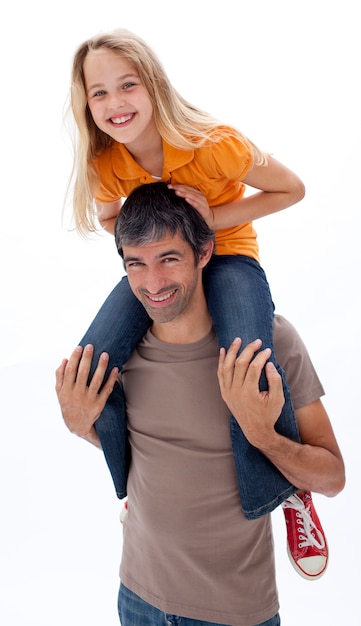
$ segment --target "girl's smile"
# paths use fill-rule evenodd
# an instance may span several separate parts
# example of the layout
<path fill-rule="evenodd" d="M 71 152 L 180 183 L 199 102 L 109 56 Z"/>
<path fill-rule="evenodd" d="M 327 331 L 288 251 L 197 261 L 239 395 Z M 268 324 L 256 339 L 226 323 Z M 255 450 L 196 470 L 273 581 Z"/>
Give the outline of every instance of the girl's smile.
<path fill-rule="evenodd" d="M 129 148 L 130 152 L 137 151 L 137 146 L 141 146 L 159 137 L 154 120 L 152 103 L 146 88 L 142 83 L 136 70 L 130 62 L 113 51 L 106 49 L 100 49 L 95 51 L 91 51 L 85 59 L 83 67 L 88 105 L 94 121 L 98 128 L 118 142 L 124 144 Z"/>
<path fill-rule="evenodd" d="M 133 112 L 132 114 L 115 117 L 109 119 L 109 122 L 115 126 L 123 126 L 128 122 L 133 119 L 134 119 L 135 114 Z"/>

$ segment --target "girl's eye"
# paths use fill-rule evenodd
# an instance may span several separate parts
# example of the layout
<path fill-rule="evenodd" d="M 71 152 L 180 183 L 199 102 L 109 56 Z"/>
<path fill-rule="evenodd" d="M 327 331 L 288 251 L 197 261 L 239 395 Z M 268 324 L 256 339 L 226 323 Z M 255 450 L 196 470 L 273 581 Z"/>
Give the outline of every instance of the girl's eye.
<path fill-rule="evenodd" d="M 122 87 L 122 88 L 126 90 L 134 86 L 134 83 L 130 82 L 125 83 Z"/>
<path fill-rule="evenodd" d="M 104 90 L 100 90 L 96 92 L 93 95 L 93 97 L 100 97 L 105 95 L 105 91 Z"/>

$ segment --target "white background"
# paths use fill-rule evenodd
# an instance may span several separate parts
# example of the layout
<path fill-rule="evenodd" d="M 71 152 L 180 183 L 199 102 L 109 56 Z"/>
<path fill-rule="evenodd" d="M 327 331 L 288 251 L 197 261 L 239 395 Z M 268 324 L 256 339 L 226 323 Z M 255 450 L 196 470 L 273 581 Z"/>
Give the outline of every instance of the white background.
<path fill-rule="evenodd" d="M 314 496 L 330 545 L 330 564 L 326 575 L 318 582 L 303 581 L 293 570 L 286 555 L 286 535 L 281 510 L 273 513 L 282 622 L 286 626 L 361 623 L 358 607 L 360 588 L 359 490 L 360 486 L 359 332 L 360 266 L 359 206 L 360 154 L 360 45 L 358 7 L 354 0 L 272 0 L 239 1 L 185 0 L 175 3 L 160 0 L 131 2 L 80 0 L 59 3 L 19 1 L 3 8 L 1 46 L 1 261 L 1 318 L 0 357 L 1 409 L 0 623 L 9 626 L 106 626 L 118 626 L 116 600 L 121 549 L 120 504 L 115 497 L 102 454 L 66 431 L 54 393 L 54 371 L 63 357 L 69 355 L 123 271 L 111 237 L 105 235 L 86 242 L 67 230 L 70 209 L 62 225 L 62 205 L 71 163 L 71 146 L 61 123 L 68 89 L 72 56 L 79 43 L 101 30 L 125 27 L 144 37 L 158 53 L 175 87 L 190 101 L 236 127 L 299 174 L 307 188 L 306 198 L 297 206 L 257 222 L 262 257 L 278 311 L 291 320 L 304 338 L 327 392 L 325 402 L 345 458 L 348 483 L 337 499 Z"/>

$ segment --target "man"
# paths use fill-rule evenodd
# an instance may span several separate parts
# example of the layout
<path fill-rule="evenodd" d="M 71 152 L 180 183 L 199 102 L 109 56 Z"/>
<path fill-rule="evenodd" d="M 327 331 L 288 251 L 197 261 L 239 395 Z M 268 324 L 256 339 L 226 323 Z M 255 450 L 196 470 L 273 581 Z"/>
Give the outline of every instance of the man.
<path fill-rule="evenodd" d="M 136 189 L 124 204 L 116 225 L 116 243 L 123 260 L 131 288 L 153 321 L 151 328 L 120 374 L 126 397 L 131 458 L 127 485 L 129 509 L 125 522 L 119 598 L 119 613 L 122 626 L 159 626 L 164 624 L 250 626 L 280 624 L 270 515 L 247 521 L 241 509 L 229 429 L 230 411 L 251 444 L 259 449 L 297 488 L 335 496 L 344 486 L 344 470 L 342 458 L 327 415 L 319 398 L 322 390 L 302 344 L 289 324 L 277 317 L 275 339 L 277 351 L 277 333 L 292 339 L 300 356 L 297 363 L 283 363 L 292 392 L 297 397 L 296 412 L 302 443 L 292 441 L 277 433 L 274 427 L 284 402 L 281 378 L 268 359 L 271 351 L 261 348 L 259 339 L 247 346 L 237 358 L 241 341 L 237 337 L 228 351 L 219 351 L 203 290 L 202 273 L 213 253 L 213 233 L 193 209 L 164 185 L 157 183 Z M 89 386 L 87 382 L 92 356 L 92 346 L 78 349 L 58 368 L 56 388 L 65 421 L 70 430 L 100 446 L 94 425 L 117 379 L 118 372 L 113 370 L 102 388 L 108 357 L 103 353 Z M 268 392 L 259 392 L 258 380 L 265 365 L 269 386 Z"/>

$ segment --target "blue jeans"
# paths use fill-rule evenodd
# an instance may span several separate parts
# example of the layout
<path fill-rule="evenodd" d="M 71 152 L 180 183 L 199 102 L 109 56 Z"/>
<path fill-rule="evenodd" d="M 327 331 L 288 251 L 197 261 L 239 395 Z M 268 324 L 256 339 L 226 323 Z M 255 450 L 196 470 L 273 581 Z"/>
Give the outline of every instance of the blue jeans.
<path fill-rule="evenodd" d="M 120 621 L 122 626 L 226 626 L 217 623 L 182 617 L 162 612 L 156 608 L 144 601 L 121 583 L 118 598 L 118 609 Z M 267 621 L 255 626 L 280 626 L 280 617 L 278 613 Z"/>
<path fill-rule="evenodd" d="M 262 340 L 264 346 L 272 349 L 271 359 L 282 376 L 285 403 L 275 429 L 287 437 L 299 442 L 299 434 L 288 387 L 283 371 L 275 360 L 273 348 L 273 304 L 267 280 L 263 270 L 255 260 L 245 256 L 214 256 L 204 271 L 204 287 L 208 305 L 220 346 L 228 347 L 236 336 L 240 336 L 244 346 L 258 337 Z M 91 375 L 95 368 L 101 352 L 106 351 L 110 356 L 108 371 L 116 365 L 120 370 L 150 326 L 151 321 L 143 307 L 131 292 L 127 278 L 124 277 L 107 299 L 80 344 L 92 343 L 95 349 Z M 247 519 L 255 519 L 270 512 L 297 490 L 263 454 L 249 444 L 238 424 L 232 415 L 230 426 L 230 431 L 242 508 Z M 124 395 L 120 386 L 116 386 L 102 414 L 95 424 L 112 477 L 118 497 L 123 498 L 126 494 L 126 486 L 130 455 L 127 432 Z M 264 372 L 260 381 L 260 390 L 268 389 Z"/>

